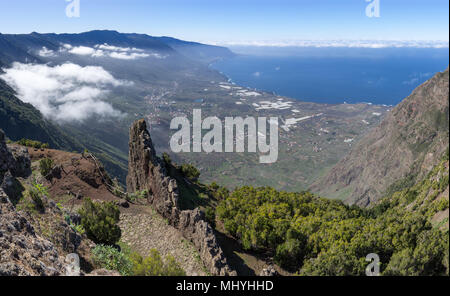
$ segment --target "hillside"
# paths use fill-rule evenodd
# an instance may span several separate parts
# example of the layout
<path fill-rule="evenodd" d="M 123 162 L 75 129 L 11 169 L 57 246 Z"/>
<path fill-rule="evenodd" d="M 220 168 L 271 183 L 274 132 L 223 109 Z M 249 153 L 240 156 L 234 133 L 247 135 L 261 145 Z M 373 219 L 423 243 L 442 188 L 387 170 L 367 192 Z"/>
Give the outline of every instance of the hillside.
<path fill-rule="evenodd" d="M 130 257 L 142 256 L 146 258 L 156 252 L 165 258 L 174 258 L 187 275 L 206 275 L 208 272 L 193 245 L 181 235 L 177 229 L 171 226 L 148 205 L 145 200 L 137 196 L 127 196 L 128 201 L 124 199 L 120 188 L 109 176 L 99 161 L 89 153 L 80 154 L 51 149 L 40 149 L 25 147 L 15 144 L 6 145 L 4 133 L 0 129 L 0 234 L 0 275 L 65 275 L 67 263 L 65 256 L 71 253 L 79 254 L 81 262 L 81 275 L 119 275 L 118 270 L 123 275 L 129 275 L 129 269 L 114 268 L 102 263 L 97 254 L 103 247 L 87 238 L 86 231 L 81 225 L 82 217 L 79 213 L 85 201 L 91 198 L 95 203 L 112 204 L 120 213 L 120 223 L 121 235 L 120 242 L 113 248 L 105 248 L 114 254 L 114 248 L 119 248 Z M 41 163 L 51 159 L 51 169 L 49 175 L 43 176 Z"/>
<path fill-rule="evenodd" d="M 387 114 L 379 126 L 362 138 L 342 160 L 330 170 L 328 174 L 312 186 L 311 190 L 323 196 L 345 200 L 348 204 L 356 204 L 362 206 L 367 206 L 378 200 L 385 195 L 413 185 L 416 181 L 420 181 L 438 163 L 449 145 L 449 68 L 443 72 L 439 73 L 413 91 L 413 93 Z"/>
<path fill-rule="evenodd" d="M 15 93 L 4 81 L 0 79 L 0 126 L 12 141 L 17 141 L 23 138 L 34 140 L 49 144 L 52 148 L 70 151 L 82 151 L 82 145 L 68 136 L 60 127 L 44 118 L 41 113 L 30 104 L 25 103 L 16 97 Z"/>
<path fill-rule="evenodd" d="M 364 276 L 367 263 L 365 259 L 368 254 L 373 253 L 379 255 L 381 275 L 401 276 L 422 275 L 449 275 L 449 232 L 448 224 L 449 212 L 448 153 L 446 153 L 424 180 L 388 196 L 370 209 L 346 205 L 341 201 L 327 199 L 318 197 L 306 192 L 298 193 L 279 192 L 269 187 L 260 188 L 246 187 L 237 189 L 220 203 L 216 212 L 219 221 L 224 225 L 225 231 L 241 243 L 244 249 L 267 254 L 274 261 L 291 272 L 306 276 Z"/>
<path fill-rule="evenodd" d="M 83 274 L 92 271 L 92 264 L 90 252 L 92 246 L 91 242 L 72 228 L 64 217 L 68 213 L 60 208 L 54 201 L 50 200 L 48 194 L 43 194 L 44 190 L 32 182 L 33 177 L 32 164 L 27 149 L 16 145 L 6 145 L 4 132 L 0 130 L 0 244 L 1 251 L 0 262 L 0 276 L 47 276 L 64 275 L 66 263 L 65 255 L 75 252 L 79 254 Z M 32 192 L 39 192 L 39 199 L 32 199 Z"/>
<path fill-rule="evenodd" d="M 97 155 L 112 174 L 125 184 L 127 165 L 127 149 L 128 127 L 138 114 L 153 106 L 156 102 L 149 103 L 149 96 L 155 99 L 171 92 L 168 88 L 176 87 L 188 78 L 189 84 L 195 84 L 197 79 L 217 79 L 221 76 L 208 68 L 205 64 L 214 59 L 219 58 L 221 54 L 230 55 L 228 50 L 217 47 L 187 42 L 172 38 L 155 37 L 143 34 L 125 34 L 114 31 L 97 30 L 78 34 L 41 34 L 34 32 L 30 34 L 0 34 L 0 75 L 7 68 L 12 67 L 14 62 L 25 63 L 29 65 L 33 63 L 50 65 L 71 63 L 82 66 L 97 66 L 114 75 L 119 83 L 134 85 L 107 92 L 105 100 L 124 115 L 118 118 L 104 118 L 92 117 L 85 121 L 57 122 L 46 120 L 31 105 L 23 104 L 6 84 L 1 80 L 1 102 L 0 111 L 8 116 L 0 119 L 0 125 L 11 139 L 29 138 L 49 143 L 51 147 L 68 151 L 82 151 L 85 147 Z M 94 58 L 81 54 L 72 54 L 60 50 L 66 44 L 83 49 L 103 46 L 116 50 L 117 58 Z M 135 54 L 148 56 L 145 63 L 134 61 L 134 57 L 124 56 L 124 50 L 136 50 Z M 175 50 L 169 44 L 181 46 L 180 50 L 193 57 L 188 57 Z M 28 128 L 24 129 L 23 122 L 29 122 Z M 73 140 L 67 140 L 67 134 Z"/>
<path fill-rule="evenodd" d="M 6 226 L 7 219 L 26 219 L 29 226 L 20 229 L 27 245 L 34 235 L 54 254 L 66 254 L 75 251 L 82 257 L 82 273 L 88 273 L 97 267 L 109 269 L 92 273 L 129 275 L 130 270 L 121 265 L 109 265 L 102 263 L 98 254 L 103 247 L 94 244 L 86 238 L 77 213 L 90 196 L 97 202 L 115 204 L 120 214 L 119 225 L 121 232 L 119 257 L 133 265 L 140 264 L 133 261 L 136 256 L 153 256 L 154 252 L 174 258 L 188 275 L 259 275 L 294 274 L 307 275 L 364 275 L 366 263 L 364 259 L 368 252 L 378 254 L 382 263 L 381 268 L 382 275 L 448 275 L 448 260 L 449 178 L 448 151 L 440 156 L 439 162 L 423 179 L 390 194 L 369 209 L 346 205 L 340 201 L 324 199 L 305 192 L 297 193 L 281 192 L 269 187 L 259 188 L 248 187 L 236 188 L 232 193 L 216 184 L 207 186 L 197 181 L 183 169 L 170 161 L 167 155 L 157 156 L 144 120 L 139 120 L 130 128 L 128 194 L 112 179 L 99 161 L 90 153 L 77 154 L 50 149 L 25 148 L 17 145 L 5 145 L 3 133 L 0 133 L 0 181 L 0 227 Z M 64 258 L 55 261 L 24 248 L 14 262 L 16 269 L 11 269 L 11 257 L 1 258 L 0 273 L 16 275 L 35 274 L 61 274 Z M 25 260 L 30 256 L 42 260 L 47 267 L 39 270 Z M 42 162 L 50 158 L 52 165 L 50 174 L 43 175 Z M 32 198 L 37 189 L 41 197 L 37 200 Z M 5 227 L 6 236 L 11 232 Z"/>

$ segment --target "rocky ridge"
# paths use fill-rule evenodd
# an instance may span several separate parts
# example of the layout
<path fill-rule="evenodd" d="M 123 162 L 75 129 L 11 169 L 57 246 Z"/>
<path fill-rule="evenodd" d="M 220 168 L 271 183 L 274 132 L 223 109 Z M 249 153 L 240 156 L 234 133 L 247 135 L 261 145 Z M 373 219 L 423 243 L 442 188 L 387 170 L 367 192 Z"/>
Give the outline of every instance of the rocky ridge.
<path fill-rule="evenodd" d="M 90 249 L 96 245 L 77 232 L 65 221 L 64 215 L 76 215 L 66 212 L 46 196 L 42 197 L 43 209 L 37 213 L 26 210 L 19 210 L 18 202 L 22 197 L 25 185 L 32 172 L 30 155 L 27 148 L 17 145 L 6 145 L 4 132 L 0 130 L 0 275 L 7 276 L 57 276 L 66 275 L 69 264 L 66 255 L 76 252 L 79 256 L 81 265 L 80 275 L 84 275 L 91 270 L 93 275 L 104 274 L 100 271 L 92 271 L 93 267 L 90 261 Z M 76 217 L 69 216 L 74 220 Z"/>
<path fill-rule="evenodd" d="M 146 122 L 142 119 L 134 123 L 130 129 L 129 154 L 129 169 L 127 179 L 127 190 L 131 193 L 146 190 L 149 202 L 161 216 L 168 220 L 168 223 L 179 230 L 183 236 L 194 244 L 205 266 L 212 275 L 236 275 L 236 272 L 229 267 L 225 256 L 219 244 L 212 228 L 204 219 L 204 215 L 199 209 L 189 210 L 180 210 L 179 203 L 180 195 L 178 191 L 176 180 L 168 176 L 163 161 L 156 156 L 155 150 L 149 133 L 147 130 Z"/>
<path fill-rule="evenodd" d="M 37 235 L 34 228 L 24 215 L 16 211 L 16 210 L 9 197 L 15 198 L 15 189 L 16 177 L 24 177 L 31 172 L 30 167 L 30 160 L 25 149 L 20 149 L 16 147 L 13 154 L 7 146 L 5 142 L 5 134 L 0 129 L 0 237 L 0 275 L 9 276 L 17 276 L 44 275 L 49 276 L 60 275 L 64 273 L 64 258 L 60 257 L 54 245 L 49 241 Z"/>

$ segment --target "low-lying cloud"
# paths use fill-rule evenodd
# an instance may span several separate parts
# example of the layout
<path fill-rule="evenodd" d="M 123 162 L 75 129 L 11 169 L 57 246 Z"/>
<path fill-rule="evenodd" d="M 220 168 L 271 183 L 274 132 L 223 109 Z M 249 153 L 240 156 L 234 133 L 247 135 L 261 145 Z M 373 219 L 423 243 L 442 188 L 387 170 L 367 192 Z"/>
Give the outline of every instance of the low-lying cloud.
<path fill-rule="evenodd" d="M 20 99 L 25 102 L 31 104 L 39 110 L 46 117 L 61 122 L 81 122 L 92 116 L 102 117 L 118 117 L 123 116 L 121 112 L 115 109 L 108 103 L 102 101 L 112 87 L 116 87 L 129 84 L 128 82 L 115 79 L 112 75 L 101 67 L 93 66 L 82 67 L 72 63 L 68 63 L 53 67 L 45 65 L 14 63 L 11 69 L 3 69 L 5 73 L 0 76 L 5 81 L 16 90 Z"/>
<path fill-rule="evenodd" d="M 244 46 L 267 47 L 301 47 L 324 48 L 371 48 L 375 49 L 380 48 L 449 48 L 449 42 L 437 40 L 438 41 L 406 40 L 286 40 L 278 41 L 262 40 L 260 41 L 235 41 L 213 42 L 208 42 L 208 44 L 227 46 Z"/>
<path fill-rule="evenodd" d="M 55 56 L 55 52 L 52 50 L 50 50 L 45 47 L 44 47 L 38 52 L 38 56 L 39 55 L 43 57 L 51 57 Z"/>
<path fill-rule="evenodd" d="M 69 44 L 65 44 L 60 48 L 60 52 L 67 52 L 71 54 L 84 56 L 97 57 L 107 57 L 116 59 L 127 60 L 134 60 L 138 59 L 151 57 L 159 59 L 165 58 L 166 57 L 157 53 L 147 52 L 142 49 L 127 47 L 119 47 L 106 44 L 96 45 L 94 47 L 80 46 L 73 46 Z"/>

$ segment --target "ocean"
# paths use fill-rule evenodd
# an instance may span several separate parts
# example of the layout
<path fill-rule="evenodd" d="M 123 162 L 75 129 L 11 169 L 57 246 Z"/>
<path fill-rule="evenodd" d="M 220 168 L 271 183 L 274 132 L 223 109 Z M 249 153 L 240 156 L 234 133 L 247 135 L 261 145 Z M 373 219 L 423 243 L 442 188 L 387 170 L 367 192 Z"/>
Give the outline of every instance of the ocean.
<path fill-rule="evenodd" d="M 239 55 L 234 58 L 217 61 L 210 66 L 225 75 L 233 82 L 239 85 L 270 92 L 304 101 L 333 104 L 338 103 L 356 103 L 363 102 L 376 104 L 395 105 L 410 94 L 416 87 L 433 76 L 436 72 L 445 70 L 449 63 L 448 49 L 419 49 L 409 48 L 367 49 L 341 48 L 337 49 L 325 48 L 288 48 L 260 48 L 248 47 L 244 48 L 230 48 Z"/>

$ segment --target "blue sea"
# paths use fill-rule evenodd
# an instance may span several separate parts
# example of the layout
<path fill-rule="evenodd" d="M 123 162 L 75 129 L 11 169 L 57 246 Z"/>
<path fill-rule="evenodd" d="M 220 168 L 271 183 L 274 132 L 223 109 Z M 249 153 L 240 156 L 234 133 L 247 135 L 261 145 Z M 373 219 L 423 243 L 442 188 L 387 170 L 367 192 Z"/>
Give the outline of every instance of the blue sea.
<path fill-rule="evenodd" d="M 433 76 L 436 72 L 445 70 L 449 64 L 449 55 L 448 48 L 442 49 L 392 48 L 384 49 L 326 48 L 276 48 L 254 47 L 243 47 L 239 48 L 230 48 L 238 55 L 234 58 L 222 60 L 214 63 L 211 67 L 223 73 L 233 82 L 239 85 L 266 91 L 304 101 L 323 103 L 348 103 L 369 102 L 375 104 L 396 105 L 419 85 Z"/>

